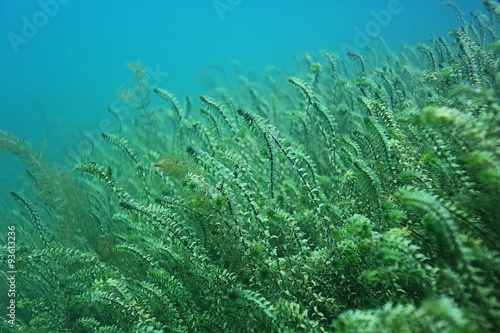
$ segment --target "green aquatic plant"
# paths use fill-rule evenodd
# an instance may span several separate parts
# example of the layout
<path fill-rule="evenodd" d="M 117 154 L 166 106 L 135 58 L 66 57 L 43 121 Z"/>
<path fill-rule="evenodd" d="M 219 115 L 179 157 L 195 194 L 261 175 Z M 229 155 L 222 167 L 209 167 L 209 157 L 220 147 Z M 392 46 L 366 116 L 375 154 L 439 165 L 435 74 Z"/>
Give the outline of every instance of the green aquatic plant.
<path fill-rule="evenodd" d="M 118 91 L 117 95 L 119 99 L 124 101 L 132 108 L 140 112 L 141 112 L 142 116 L 146 116 L 148 113 L 147 107 L 149 106 L 150 100 L 149 76 L 148 75 L 145 66 L 139 62 L 129 63 L 127 66 L 128 68 L 133 74 L 132 78 L 129 81 L 131 87 L 129 88 L 123 87 Z"/>
<path fill-rule="evenodd" d="M 470 24 L 455 4 L 448 2 L 462 25 L 450 33 L 451 40 L 441 37 L 415 47 L 406 47 L 398 57 L 382 40 L 366 54 L 351 52 L 346 60 L 332 53 L 304 54 L 294 76 L 271 70 L 263 81 L 247 79 L 238 72 L 236 89 L 221 88 L 199 96 L 199 115 L 191 114 L 196 101 L 186 97 L 183 104 L 166 89 L 149 87 L 146 69 L 139 62 L 129 66 L 133 73 L 129 88 L 119 92 L 133 112 L 130 118 L 120 116 L 118 133 L 103 132 L 90 153 L 69 172 L 52 165 L 28 142 L 0 130 L 0 150 L 17 156 L 27 165 L 29 182 L 22 189 L 11 191 L 12 207 L 4 212 L 18 229 L 16 247 L 18 297 L 15 328 L 2 318 L 0 329 L 27 332 L 490 332 L 500 331 L 500 223 L 500 118 L 499 69 L 496 24 L 488 16 L 476 13 Z M 498 4 L 487 0 L 484 4 L 497 20 Z M 150 107 L 150 91 L 161 98 L 162 106 Z M 2 270 L 2 287 L 8 289 L 6 270 Z M 9 252 L 2 241 L 2 259 Z"/>

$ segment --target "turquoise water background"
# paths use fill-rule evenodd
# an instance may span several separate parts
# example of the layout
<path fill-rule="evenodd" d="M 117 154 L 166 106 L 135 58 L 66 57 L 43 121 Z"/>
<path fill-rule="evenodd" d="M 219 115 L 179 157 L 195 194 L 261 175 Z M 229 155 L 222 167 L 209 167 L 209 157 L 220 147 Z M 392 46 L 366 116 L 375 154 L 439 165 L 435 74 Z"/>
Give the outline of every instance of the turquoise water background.
<path fill-rule="evenodd" d="M 267 66 L 286 68 L 291 76 L 295 71 L 295 58 L 307 51 L 345 52 L 346 47 L 358 47 L 366 39 L 361 35 L 371 31 L 384 39 L 391 48 L 397 51 L 403 44 L 412 45 L 428 41 L 433 36 L 446 36 L 449 30 L 461 24 L 451 8 L 440 6 L 440 1 L 423 0 L 339 1 L 330 0 L 304 1 L 295 0 L 267 1 L 260 0 L 182 1 L 178 0 L 156 1 L 87 1 L 69 0 L 15 1 L 0 1 L 0 129 L 11 132 L 30 141 L 42 151 L 50 161 L 64 163 L 68 151 L 78 149 L 82 131 L 93 131 L 103 126 L 102 121 L 110 116 L 106 109 L 116 101 L 116 92 L 131 75 L 125 64 L 139 60 L 149 68 L 152 86 L 160 86 L 172 92 L 180 101 L 188 94 L 195 102 L 198 95 L 213 89 L 210 73 L 215 77 L 224 75 L 222 69 L 232 74 L 235 60 L 241 65 L 242 73 L 260 78 Z M 18 190 L 25 176 L 23 165 L 12 156 L 1 153 L 0 158 L 0 199 L 10 190 Z M 480 9 L 482 1 L 460 0 L 454 2 L 460 7 L 466 19 L 470 20 L 470 12 Z M 159 104 L 159 100 L 153 99 L 151 105 Z"/>

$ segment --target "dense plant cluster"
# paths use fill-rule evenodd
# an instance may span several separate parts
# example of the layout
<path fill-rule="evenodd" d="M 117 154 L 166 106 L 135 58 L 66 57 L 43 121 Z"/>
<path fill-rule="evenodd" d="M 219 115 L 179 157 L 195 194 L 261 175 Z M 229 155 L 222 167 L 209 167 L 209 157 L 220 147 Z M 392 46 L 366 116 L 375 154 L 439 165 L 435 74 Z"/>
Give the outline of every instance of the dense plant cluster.
<path fill-rule="evenodd" d="M 452 2 L 444 4 L 456 10 L 463 25 L 450 33 L 451 39 L 435 38 L 427 45 L 406 48 L 398 55 L 383 47 L 368 47 L 365 54 L 350 52 L 345 60 L 331 53 L 305 54 L 299 61 L 300 72 L 294 76 L 270 68 L 262 83 L 237 75 L 237 88 L 220 88 L 199 97 L 200 115 L 194 115 L 189 97 L 181 104 L 167 89 L 149 87 L 147 73 L 140 63 L 132 64 L 130 87 L 120 90 L 120 96 L 136 115 L 128 120 L 111 108 L 117 124 L 115 133 L 101 133 L 100 142 L 89 136 L 93 148 L 68 172 L 53 167 L 28 142 L 0 131 L 0 150 L 16 155 L 25 163 L 30 184 L 23 192 L 11 192 L 18 208 L 5 213 L 18 228 L 18 303 L 16 325 L 13 329 L 2 316 L 1 331 L 36 332 L 473 332 L 500 331 L 500 259 L 498 255 L 500 231 L 500 90 L 498 24 L 500 8 L 493 0 L 484 2 L 489 14 L 475 13 L 469 24 Z M 153 93 L 165 101 L 165 106 L 149 107 Z M 4 269 L 0 270 L 2 287 L 7 277 Z M 8 252 L 2 242 L 2 257 Z"/>

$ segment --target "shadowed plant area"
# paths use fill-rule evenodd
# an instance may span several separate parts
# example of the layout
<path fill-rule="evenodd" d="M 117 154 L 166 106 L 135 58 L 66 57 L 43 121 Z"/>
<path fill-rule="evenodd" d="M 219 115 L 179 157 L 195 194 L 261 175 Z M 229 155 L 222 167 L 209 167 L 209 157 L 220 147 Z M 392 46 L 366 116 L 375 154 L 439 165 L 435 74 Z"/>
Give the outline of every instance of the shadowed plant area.
<path fill-rule="evenodd" d="M 264 74 L 265 80 L 251 80 L 239 74 L 235 88 L 222 86 L 193 101 L 188 97 L 181 102 L 165 88 L 150 88 L 146 70 L 141 63 L 130 64 L 131 80 L 118 94 L 129 105 L 131 118 L 117 117 L 119 132 L 102 134 L 87 156 L 80 158 L 71 172 L 53 167 L 30 143 L 0 130 L 0 150 L 19 157 L 27 167 L 26 187 L 21 191 L 11 191 L 13 209 L 2 212 L 16 227 L 16 327 L 9 325 L 7 315 L 1 318 L 1 331 L 40 332 L 500 332 L 500 102 L 499 42 L 500 6 L 495 1 L 485 1 L 485 13 L 475 13 L 468 23 L 453 2 L 443 3 L 457 13 L 463 25 L 451 31 L 448 37 L 435 37 L 428 43 L 406 48 L 398 55 L 384 48 L 340 56 L 326 51 L 302 55 L 297 74 L 271 69 Z M 7 270 L 1 270 L 1 290 L 8 290 Z M 7 244 L 2 240 L 1 255 L 7 259 Z M 158 96 L 163 104 L 150 106 Z M 191 110 L 192 105 L 200 105 L 198 114 Z"/>

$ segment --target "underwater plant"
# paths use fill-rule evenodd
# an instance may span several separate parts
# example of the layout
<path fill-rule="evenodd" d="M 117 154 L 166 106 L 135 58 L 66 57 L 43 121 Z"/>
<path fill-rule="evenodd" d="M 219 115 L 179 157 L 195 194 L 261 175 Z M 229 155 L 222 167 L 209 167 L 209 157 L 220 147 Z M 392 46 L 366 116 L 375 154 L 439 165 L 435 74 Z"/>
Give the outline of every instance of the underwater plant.
<path fill-rule="evenodd" d="M 303 55 L 303 71 L 286 77 L 278 71 L 269 72 L 264 82 L 254 82 L 240 76 L 237 90 L 220 89 L 200 96 L 200 114 L 192 115 L 190 98 L 182 105 L 172 93 L 162 88 L 150 88 L 143 64 L 132 63 L 131 89 L 120 89 L 120 95 L 135 112 L 130 119 L 120 119 L 119 133 L 101 133 L 102 140 L 87 159 L 68 172 L 51 165 L 30 143 L 0 130 L 0 150 L 18 157 L 25 163 L 31 183 L 24 191 L 10 192 L 17 209 L 6 212 L 19 230 L 17 245 L 18 297 L 15 327 L 2 316 L 1 331 L 40 332 L 500 332 L 500 204 L 500 75 L 498 30 L 500 6 L 494 1 L 484 1 L 490 16 L 477 13 L 469 24 L 454 3 L 444 3 L 456 12 L 462 25 L 450 32 L 450 39 L 440 37 L 414 47 L 406 47 L 399 56 L 372 48 L 380 56 L 350 52 L 345 59 L 332 53 Z M 151 92 L 160 98 L 165 106 L 150 107 Z M 1 243 L 1 257 L 7 255 L 7 244 Z M 2 284 L 7 283 L 7 272 L 2 270 Z"/>

